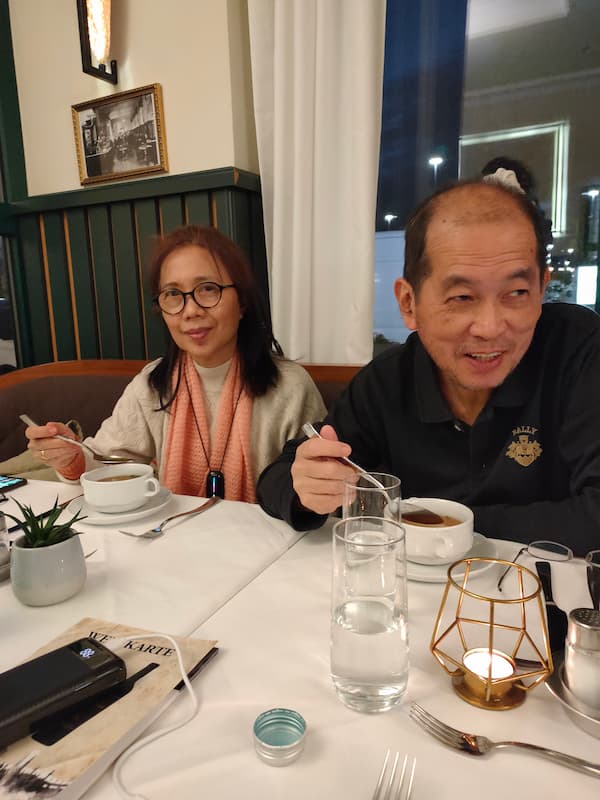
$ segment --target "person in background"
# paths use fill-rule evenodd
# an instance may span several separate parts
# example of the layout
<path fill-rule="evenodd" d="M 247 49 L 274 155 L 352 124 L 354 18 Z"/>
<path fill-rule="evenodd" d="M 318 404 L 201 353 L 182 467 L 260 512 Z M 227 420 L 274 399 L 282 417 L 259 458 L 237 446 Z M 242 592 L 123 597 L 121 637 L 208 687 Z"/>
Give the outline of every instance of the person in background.
<path fill-rule="evenodd" d="M 552 221 L 546 217 L 545 212 L 539 203 L 536 191 L 536 183 L 533 175 L 527 167 L 520 161 L 502 156 L 491 159 L 482 169 L 481 173 L 483 182 L 493 182 L 506 185 L 506 186 L 524 194 L 536 209 L 540 217 L 540 223 L 543 239 L 546 246 L 553 243 Z"/>
<path fill-rule="evenodd" d="M 419 206 L 407 223 L 404 276 L 395 283 L 395 296 L 407 327 L 413 331 L 404 344 L 387 349 L 357 374 L 329 413 L 318 438 L 292 440 L 259 478 L 256 495 L 264 509 L 300 530 L 314 529 L 342 504 L 343 481 L 351 477 L 353 470 L 336 459 L 349 456 L 363 468 L 391 473 L 402 479 L 402 497 L 440 497 L 456 500 L 473 508 L 476 531 L 490 537 L 529 542 L 542 538 L 565 543 L 580 555 L 600 545 L 600 318 L 589 309 L 569 304 L 541 304 L 548 277 L 544 237 L 539 214 L 523 193 L 497 184 L 470 181 L 440 190 Z"/>
<path fill-rule="evenodd" d="M 304 422 L 321 418 L 325 410 L 320 394 L 307 372 L 298 364 L 286 360 L 273 334 L 268 316 L 246 258 L 238 246 L 213 227 L 189 226 L 174 230 L 160 239 L 151 265 L 150 282 L 156 309 L 164 322 L 168 341 L 165 355 L 147 365 L 126 388 L 110 416 L 86 443 L 100 452 L 126 456 L 143 463 L 155 462 L 161 483 L 177 494 L 208 496 L 215 494 L 234 500 L 255 502 L 255 480 L 262 470 L 279 453 L 286 440 L 298 434 Z M 58 433 L 74 438 L 73 432 L 62 423 L 52 422 L 26 428 L 29 450 L 66 480 L 77 480 L 84 471 L 98 466 L 78 447 L 52 437 Z"/>

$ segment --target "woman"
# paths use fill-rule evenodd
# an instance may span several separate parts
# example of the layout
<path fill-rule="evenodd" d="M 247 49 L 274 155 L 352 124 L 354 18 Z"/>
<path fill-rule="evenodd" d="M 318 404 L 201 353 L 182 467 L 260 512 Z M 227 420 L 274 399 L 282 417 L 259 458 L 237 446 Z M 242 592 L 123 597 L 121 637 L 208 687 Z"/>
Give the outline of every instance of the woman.
<path fill-rule="evenodd" d="M 177 494 L 208 496 L 215 494 L 229 499 L 255 502 L 255 483 L 261 471 L 279 454 L 286 440 L 297 435 L 304 422 L 321 418 L 325 411 L 321 396 L 307 372 L 298 364 L 285 360 L 273 333 L 251 270 L 240 248 L 213 227 L 184 226 L 160 239 L 151 267 L 150 278 L 154 301 L 169 334 L 166 355 L 146 366 L 126 388 L 109 418 L 104 421 L 95 437 L 86 440 L 95 450 L 129 456 L 140 462 L 156 461 L 160 482 Z M 58 432 L 73 438 L 73 433 L 64 425 L 53 422 L 26 430 L 30 450 L 67 480 L 78 480 L 83 471 L 98 466 L 77 447 L 51 437 Z"/>

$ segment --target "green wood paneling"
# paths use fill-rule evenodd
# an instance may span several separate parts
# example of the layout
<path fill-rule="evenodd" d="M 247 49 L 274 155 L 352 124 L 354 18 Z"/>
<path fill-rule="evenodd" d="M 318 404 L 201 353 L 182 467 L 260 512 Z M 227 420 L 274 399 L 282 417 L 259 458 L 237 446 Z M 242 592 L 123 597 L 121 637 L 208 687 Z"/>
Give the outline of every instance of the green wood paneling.
<path fill-rule="evenodd" d="M 181 195 L 175 195 L 173 196 L 164 197 L 159 200 L 159 210 L 162 233 L 164 234 L 184 224 L 184 210 Z"/>
<path fill-rule="evenodd" d="M 77 358 L 75 342 L 71 297 L 66 254 L 62 215 L 58 212 L 51 212 L 44 215 L 44 229 L 52 306 L 54 319 L 55 336 L 58 360 L 69 360 Z"/>
<path fill-rule="evenodd" d="M 28 332 L 31 342 L 31 353 L 32 363 L 44 363 L 53 360 L 53 356 L 42 255 L 39 234 L 39 225 L 37 215 L 30 215 L 20 219 L 19 224 L 19 235 L 21 242 L 22 273 L 26 299 L 26 304 L 19 312 L 19 319 L 24 327 L 28 327 Z"/>
<path fill-rule="evenodd" d="M 143 200 L 135 203 L 135 214 L 137 223 L 140 261 L 142 268 L 143 302 L 145 321 L 147 345 L 147 357 L 151 359 L 163 355 L 165 347 L 165 340 L 162 322 L 154 311 L 149 283 L 148 269 L 155 238 L 159 232 L 159 222 L 156 204 L 154 200 Z"/>
<path fill-rule="evenodd" d="M 99 337 L 97 321 L 95 293 L 88 236 L 87 219 L 84 209 L 74 209 L 66 212 L 72 267 L 74 291 L 77 313 L 77 319 L 76 324 L 79 335 L 81 358 L 96 358 L 100 357 Z"/>
<path fill-rule="evenodd" d="M 212 196 L 216 212 L 215 224 L 218 229 L 227 236 L 231 236 L 231 232 L 234 226 L 232 215 L 231 190 L 221 189 L 213 191 Z"/>
<path fill-rule="evenodd" d="M 236 241 L 246 254 L 251 262 L 252 252 L 251 211 L 248 193 L 238 191 L 234 189 L 229 193 L 230 199 L 229 207 L 230 209 L 230 217 L 229 236 Z"/>
<path fill-rule="evenodd" d="M 184 201 L 188 223 L 193 224 L 206 226 L 210 225 L 210 198 L 208 192 L 195 192 L 184 195 Z"/>
<path fill-rule="evenodd" d="M 28 303 L 24 272 L 24 266 L 18 239 L 14 237 L 6 241 L 10 252 L 9 273 L 9 280 L 12 287 L 14 302 L 12 310 L 15 327 L 17 333 L 15 345 L 18 365 L 29 365 L 34 363 L 32 331 L 27 322 L 26 310 Z"/>
<path fill-rule="evenodd" d="M 71 208 L 83 206 L 104 205 L 115 202 L 134 201 L 141 199 L 164 197 L 171 194 L 184 194 L 188 192 L 205 191 L 235 187 L 250 192 L 256 193 L 260 191 L 259 176 L 230 167 L 218 169 L 121 183 L 117 183 L 67 192 L 36 196 L 15 204 L 18 213 L 24 213 Z"/>
<path fill-rule="evenodd" d="M 13 206 L 9 204 L 0 202 L 0 235 L 13 234 L 16 232 L 16 220 Z"/>
<path fill-rule="evenodd" d="M 27 198 L 27 183 L 17 86 L 13 52 L 10 18 L 9 0 L 0 0 L 0 175 L 2 179 L 0 187 L 0 201 L 11 202 Z M 0 235 L 9 235 L 14 238 L 5 242 L 8 267 L 8 275 L 12 290 L 12 311 L 15 324 L 15 346 L 18 364 L 29 363 L 34 358 L 32 330 L 29 318 L 25 313 L 27 299 L 22 252 L 18 238 L 18 226 L 14 216 L 14 209 L 2 203 L 0 215 Z M 41 322 L 42 331 L 46 325 L 47 313 Z M 46 345 L 50 342 L 46 336 Z"/>
<path fill-rule="evenodd" d="M 253 225 L 256 225 L 256 209 L 251 206 L 249 193 L 234 189 L 229 190 L 216 190 L 214 194 L 217 216 L 216 223 L 219 230 L 234 240 L 245 252 L 251 264 L 258 283 L 267 299 L 268 297 L 268 281 L 266 265 L 266 258 L 258 262 L 254 261 L 254 255 L 260 251 L 261 243 L 264 251 L 264 236 L 262 221 L 258 231 L 253 231 Z"/>
<path fill-rule="evenodd" d="M 0 198 L 10 202 L 23 199 L 27 196 L 26 173 L 16 78 L 13 53 L 9 6 L 9 0 L 0 0 L 0 141 L 3 145 L 0 149 L 1 171 L 3 182 L 3 191 Z"/>
<path fill-rule="evenodd" d="M 100 338 L 100 354 L 102 358 L 120 358 L 122 354 L 120 341 L 121 335 L 116 283 L 112 252 L 112 239 L 110 231 L 108 210 L 104 207 L 96 206 L 88 210 L 88 221 L 96 294 L 96 300 Z"/>
<path fill-rule="evenodd" d="M 17 219 L 17 233 L 11 244 L 16 273 L 13 277 L 23 365 L 52 360 L 53 355 L 39 227 L 38 209 L 43 220 L 56 331 L 58 359 L 77 357 L 77 335 L 82 358 L 153 358 L 164 354 L 165 330 L 160 318 L 154 311 L 146 272 L 156 236 L 188 221 L 193 224 L 210 224 L 212 208 L 216 208 L 217 226 L 241 245 L 249 257 L 261 286 L 266 290 L 266 262 L 258 177 L 230 168 L 105 186 L 8 204 L 7 213 Z M 71 285 L 69 281 L 69 252 L 71 259 Z M 65 243 L 65 220 L 68 239 Z"/>
<path fill-rule="evenodd" d="M 111 214 L 114 256 L 118 287 L 122 335 L 122 349 L 124 358 L 142 359 L 146 357 L 144 338 L 143 316 L 141 307 L 142 295 L 140 286 L 133 210 L 130 203 L 116 203 L 111 208 Z"/>

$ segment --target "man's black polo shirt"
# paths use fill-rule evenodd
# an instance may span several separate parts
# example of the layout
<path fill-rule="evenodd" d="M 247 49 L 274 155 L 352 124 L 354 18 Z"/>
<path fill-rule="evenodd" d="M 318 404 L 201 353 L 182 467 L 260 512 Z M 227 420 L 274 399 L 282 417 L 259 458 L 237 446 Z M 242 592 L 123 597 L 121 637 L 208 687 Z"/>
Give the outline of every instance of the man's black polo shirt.
<path fill-rule="evenodd" d="M 529 349 L 513 373 L 495 391 L 472 427 L 453 417 L 439 389 L 435 366 L 415 333 L 404 344 L 385 351 L 358 373 L 326 419 L 352 448 L 351 458 L 368 470 L 379 469 L 402 478 L 402 497 L 429 496 L 450 498 L 468 504 L 475 513 L 475 530 L 492 537 L 529 541 L 547 539 L 564 542 L 580 553 L 600 545 L 600 316 L 575 305 L 548 304 L 544 307 Z M 324 517 L 299 510 L 291 480 L 290 468 L 299 439 L 287 443 L 281 457 L 261 474 L 256 492 L 263 509 L 302 530 L 317 527 Z"/>

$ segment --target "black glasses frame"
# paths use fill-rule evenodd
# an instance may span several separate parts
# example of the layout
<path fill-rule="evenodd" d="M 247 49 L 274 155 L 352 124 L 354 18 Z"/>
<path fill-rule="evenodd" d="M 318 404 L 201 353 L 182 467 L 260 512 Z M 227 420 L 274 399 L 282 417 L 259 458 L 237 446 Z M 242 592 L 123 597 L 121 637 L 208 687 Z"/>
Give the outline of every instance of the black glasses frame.
<path fill-rule="evenodd" d="M 538 559 L 550 561 L 570 561 L 574 559 L 573 551 L 567 545 L 547 540 L 537 540 L 527 545 L 522 546 L 514 558 L 512 563 L 516 563 L 521 556 L 526 552 Z M 586 563 L 588 571 L 588 580 L 592 580 L 592 575 L 596 576 L 597 573 L 600 569 L 600 549 L 593 549 L 587 553 L 583 560 Z M 509 566 L 502 572 L 497 583 L 497 588 L 501 593 L 502 589 L 502 584 L 511 567 Z M 599 580 L 595 576 L 593 580 Z"/>
<path fill-rule="evenodd" d="M 518 559 L 526 552 L 538 559 L 552 561 L 571 561 L 574 557 L 573 551 L 568 546 L 555 542 L 547 540 L 537 540 L 526 545 L 522 546 L 514 558 L 512 563 L 517 563 Z M 502 584 L 511 567 L 509 566 L 502 572 L 497 583 L 497 588 L 501 593 L 502 589 Z"/>
<path fill-rule="evenodd" d="M 185 292 L 178 289 L 174 289 L 170 290 L 178 293 L 182 299 L 183 305 L 178 311 L 169 311 L 164 309 L 160 304 L 160 298 L 163 292 L 161 292 L 153 298 L 153 303 L 164 313 L 173 316 L 180 314 L 184 311 L 188 297 L 191 297 L 198 307 L 205 309 L 213 308 L 219 304 L 222 298 L 223 290 L 227 288 L 236 288 L 234 283 L 222 285 L 214 281 L 205 281 L 196 285 L 193 290 Z M 211 305 L 204 305 L 200 303 L 195 294 L 197 289 L 208 284 L 219 288 L 219 296 L 216 302 Z"/>

